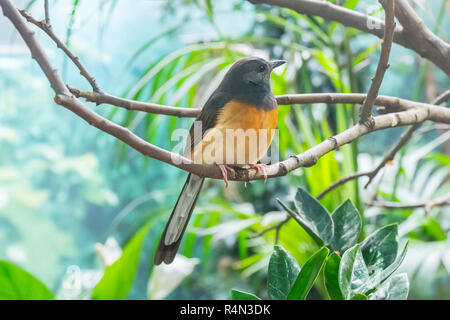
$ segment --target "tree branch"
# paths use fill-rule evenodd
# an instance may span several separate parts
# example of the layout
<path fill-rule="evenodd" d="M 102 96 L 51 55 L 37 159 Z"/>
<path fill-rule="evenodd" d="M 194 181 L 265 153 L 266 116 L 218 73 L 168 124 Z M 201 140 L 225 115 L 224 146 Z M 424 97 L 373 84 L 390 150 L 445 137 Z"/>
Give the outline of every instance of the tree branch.
<path fill-rule="evenodd" d="M 95 102 L 97 105 L 105 103 L 124 108 L 128 110 L 142 111 L 148 113 L 168 115 L 172 116 L 181 117 L 197 117 L 202 109 L 194 108 L 188 108 L 168 106 L 157 104 L 138 101 L 122 98 L 103 93 L 92 92 L 86 91 L 81 90 L 67 86 L 71 93 L 77 98 L 81 97 L 86 99 L 86 101 Z"/>
<path fill-rule="evenodd" d="M 450 56 L 450 48 L 449 44 L 443 41 L 430 30 L 427 27 L 423 21 L 409 4 L 406 0 L 395 0 L 395 15 L 402 26 L 404 34 L 408 36 L 410 42 L 414 42 L 418 44 L 419 54 L 423 56 L 428 55 L 428 59 L 432 61 L 441 61 L 448 60 Z M 449 67 L 447 61 L 447 66 L 444 70 L 444 64 L 442 67 L 435 63 L 449 75 Z"/>
<path fill-rule="evenodd" d="M 450 192 L 440 197 L 424 202 L 420 202 L 408 204 L 402 204 L 402 203 L 383 200 L 375 200 L 365 204 L 373 207 L 378 207 L 388 209 L 411 209 L 424 208 L 427 213 L 433 208 L 439 206 L 446 206 L 450 205 Z"/>
<path fill-rule="evenodd" d="M 41 29 L 56 43 L 57 47 L 63 51 L 72 61 L 76 65 L 79 70 L 81 75 L 88 81 L 92 88 L 94 92 L 99 93 L 103 93 L 102 91 L 96 82 L 95 78 L 91 75 L 80 61 L 79 57 L 73 54 L 70 50 L 54 33 L 50 24 L 46 21 L 48 18 L 48 5 L 46 5 L 46 20 L 42 21 L 38 21 L 31 16 L 23 10 L 19 10 L 20 14 L 27 19 L 27 21 L 35 25 Z"/>
<path fill-rule="evenodd" d="M 347 27 L 351 27 L 367 33 L 372 34 L 383 39 L 385 25 L 383 21 L 361 13 L 333 4 L 328 1 L 304 0 L 247 0 L 257 5 L 263 3 L 275 6 L 291 9 L 301 14 L 318 16 L 330 21 L 338 22 Z M 400 26 L 396 26 L 394 36 L 394 42 L 414 51 L 423 57 L 431 61 L 448 75 L 450 76 L 450 45 L 436 36 L 430 37 L 429 33 L 424 33 L 425 41 L 418 41 L 414 34 L 417 32 L 421 32 L 420 29 L 407 30 Z"/>
<path fill-rule="evenodd" d="M 396 24 L 394 20 L 394 0 L 381 1 L 385 11 L 385 25 L 383 41 L 381 52 L 375 75 L 372 79 L 372 82 L 366 98 L 362 107 L 360 123 L 371 125 L 372 115 L 372 109 L 382 83 L 385 73 L 389 66 L 389 57 L 393 39 L 394 32 Z"/>
<path fill-rule="evenodd" d="M 182 117 L 197 117 L 202 109 L 198 108 L 188 108 L 168 106 L 145 102 L 127 99 L 103 93 L 98 93 L 82 90 L 68 86 L 69 91 L 78 98 L 83 98 L 87 101 L 99 104 L 105 103 L 131 110 L 140 111 L 156 114 L 161 114 Z M 279 105 L 310 104 L 317 103 L 338 104 L 336 103 L 357 104 L 362 104 L 368 95 L 357 93 L 313 93 L 311 94 L 292 94 L 275 96 L 278 104 Z M 394 97 L 380 95 L 375 100 L 375 104 L 383 107 L 388 110 L 403 111 L 415 108 L 424 108 L 433 107 L 432 105 Z"/>
<path fill-rule="evenodd" d="M 395 155 L 406 143 L 413 135 L 416 130 L 421 126 L 421 123 L 415 124 L 402 134 L 398 142 L 390 148 L 390 149 L 383 157 L 378 166 L 371 170 L 367 171 L 358 172 L 343 178 L 337 181 L 332 184 L 326 189 L 319 194 L 316 198 L 319 199 L 323 198 L 326 194 L 330 192 L 336 188 L 348 182 L 359 178 L 365 176 L 369 177 L 369 179 L 365 186 L 366 189 L 373 179 L 378 173 L 386 164 L 394 159 Z M 449 100 L 450 98 L 450 90 L 447 90 L 436 98 L 432 103 L 432 105 L 439 105 Z"/>

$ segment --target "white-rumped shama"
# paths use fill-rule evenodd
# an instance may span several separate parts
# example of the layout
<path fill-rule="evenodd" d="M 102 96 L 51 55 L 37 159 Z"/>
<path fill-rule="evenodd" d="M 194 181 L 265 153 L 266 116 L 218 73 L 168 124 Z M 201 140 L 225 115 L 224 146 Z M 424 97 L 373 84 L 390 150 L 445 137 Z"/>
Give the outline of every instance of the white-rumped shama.
<path fill-rule="evenodd" d="M 278 118 L 278 107 L 270 85 L 270 75 L 273 69 L 286 62 L 282 60 L 267 61 L 256 57 L 248 57 L 235 62 L 231 67 L 218 87 L 209 98 L 195 121 L 201 125 L 201 134 L 195 134 L 194 123 L 191 127 L 184 155 L 197 163 L 217 165 L 221 169 L 225 183 L 227 183 L 227 171 L 235 171 L 228 165 L 239 166 L 250 166 L 264 171 L 265 165 L 257 164 L 267 151 L 272 141 Z M 204 178 L 193 174 L 189 174 L 163 233 L 154 258 L 154 264 L 158 265 L 164 262 L 168 265 L 173 261 L 194 208 L 203 184 Z M 217 139 L 218 135 L 224 137 L 230 129 L 236 132 L 246 132 L 249 128 L 257 132 L 256 138 L 261 136 L 257 133 L 263 132 L 264 139 L 260 139 L 255 142 L 259 147 L 257 152 L 249 153 L 249 145 L 245 143 L 234 147 L 232 151 L 227 150 L 226 139 Z M 217 162 L 217 154 L 211 151 L 211 147 L 215 150 L 222 150 L 222 159 Z M 244 155 L 242 163 L 235 163 L 235 155 Z M 227 152 L 233 152 L 231 163 L 227 160 Z"/>

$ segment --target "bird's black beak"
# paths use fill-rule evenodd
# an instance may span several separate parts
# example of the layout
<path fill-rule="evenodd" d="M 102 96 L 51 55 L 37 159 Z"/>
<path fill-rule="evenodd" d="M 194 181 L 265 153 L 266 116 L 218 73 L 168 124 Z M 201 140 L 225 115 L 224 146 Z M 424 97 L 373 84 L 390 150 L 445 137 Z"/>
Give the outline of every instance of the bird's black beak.
<path fill-rule="evenodd" d="M 271 68 L 272 70 L 286 63 L 286 61 L 284 60 L 273 60 L 271 61 L 270 62 Z"/>

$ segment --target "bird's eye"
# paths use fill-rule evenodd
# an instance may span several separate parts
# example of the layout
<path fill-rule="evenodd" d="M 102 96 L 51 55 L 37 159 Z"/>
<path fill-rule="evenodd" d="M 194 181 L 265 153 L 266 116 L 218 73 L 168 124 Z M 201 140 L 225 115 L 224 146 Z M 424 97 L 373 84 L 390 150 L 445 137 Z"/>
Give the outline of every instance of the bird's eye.
<path fill-rule="evenodd" d="M 264 72 L 266 69 L 265 65 L 260 65 L 259 68 L 259 72 Z"/>

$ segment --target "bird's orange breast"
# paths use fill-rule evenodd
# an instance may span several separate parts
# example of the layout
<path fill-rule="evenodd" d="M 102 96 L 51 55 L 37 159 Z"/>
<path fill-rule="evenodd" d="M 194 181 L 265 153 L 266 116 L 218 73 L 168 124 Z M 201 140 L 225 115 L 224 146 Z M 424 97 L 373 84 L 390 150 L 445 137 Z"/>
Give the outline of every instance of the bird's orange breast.
<path fill-rule="evenodd" d="M 218 116 L 215 127 L 206 133 L 201 142 L 193 150 L 192 157 L 195 162 L 206 164 L 224 164 L 242 166 L 242 165 L 255 164 L 262 158 L 267 151 L 272 141 L 277 124 L 278 116 L 278 109 L 265 110 L 239 102 L 231 101 L 224 106 Z"/>

